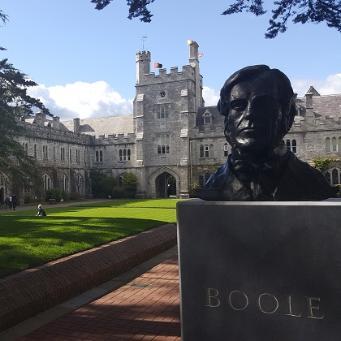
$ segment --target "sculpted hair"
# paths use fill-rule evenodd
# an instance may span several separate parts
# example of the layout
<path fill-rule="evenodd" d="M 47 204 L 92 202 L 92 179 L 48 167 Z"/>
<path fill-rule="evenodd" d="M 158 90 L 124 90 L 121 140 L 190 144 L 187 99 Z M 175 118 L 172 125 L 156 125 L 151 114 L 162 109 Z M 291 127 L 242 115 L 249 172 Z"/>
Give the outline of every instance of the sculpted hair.
<path fill-rule="evenodd" d="M 277 91 L 279 101 L 281 105 L 283 115 L 282 130 L 283 136 L 289 130 L 294 121 L 294 117 L 297 113 L 296 102 L 295 104 L 296 96 L 294 93 L 289 79 L 284 73 L 277 69 L 271 69 L 266 65 L 255 65 L 243 68 L 232 74 L 225 82 L 220 92 L 220 100 L 218 101 L 217 108 L 220 113 L 225 116 L 228 116 L 230 109 L 230 94 L 233 87 L 237 84 L 241 82 L 258 78 L 268 78 L 272 80 Z"/>

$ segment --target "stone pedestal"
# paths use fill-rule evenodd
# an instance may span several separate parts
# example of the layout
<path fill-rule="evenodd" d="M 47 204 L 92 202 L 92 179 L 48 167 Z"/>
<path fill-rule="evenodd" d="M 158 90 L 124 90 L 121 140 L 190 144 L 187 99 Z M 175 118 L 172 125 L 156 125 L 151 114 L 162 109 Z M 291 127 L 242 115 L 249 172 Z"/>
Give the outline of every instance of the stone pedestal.
<path fill-rule="evenodd" d="M 183 341 L 306 341 L 337 341 L 341 340 L 341 202 L 209 202 L 197 199 L 177 203 L 180 270 L 181 278 L 181 312 Z"/>

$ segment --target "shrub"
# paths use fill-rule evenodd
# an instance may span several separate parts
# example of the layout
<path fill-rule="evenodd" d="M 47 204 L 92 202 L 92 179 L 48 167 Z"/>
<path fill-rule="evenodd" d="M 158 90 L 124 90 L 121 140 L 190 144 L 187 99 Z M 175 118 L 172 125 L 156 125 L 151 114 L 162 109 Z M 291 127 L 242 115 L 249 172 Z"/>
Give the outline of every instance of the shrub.
<path fill-rule="evenodd" d="M 93 196 L 97 198 L 106 198 L 110 195 L 112 195 L 113 189 L 115 185 L 115 180 L 113 177 L 97 172 L 92 172 L 90 176 L 91 180 L 92 192 Z"/>
<path fill-rule="evenodd" d="M 47 190 L 45 196 L 45 200 L 48 201 L 51 199 L 55 199 L 57 201 L 55 202 L 60 202 L 60 201 L 63 196 L 64 199 L 63 194 L 64 192 L 62 190 L 58 189 L 49 189 L 51 190 Z"/>

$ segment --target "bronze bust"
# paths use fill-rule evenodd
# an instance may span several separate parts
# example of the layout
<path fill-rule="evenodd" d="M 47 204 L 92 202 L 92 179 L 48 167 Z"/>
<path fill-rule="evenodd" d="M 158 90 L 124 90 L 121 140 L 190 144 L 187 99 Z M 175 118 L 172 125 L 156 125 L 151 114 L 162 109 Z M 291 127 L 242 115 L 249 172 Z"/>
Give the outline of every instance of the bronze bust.
<path fill-rule="evenodd" d="M 218 169 L 209 179 L 200 193 L 201 198 L 207 200 L 320 200 L 335 196 L 336 190 L 330 186 L 320 172 L 297 158 L 292 152 L 288 151 L 282 139 L 292 126 L 297 110 L 295 102 L 296 96 L 286 75 L 277 69 L 271 69 L 265 65 L 256 65 L 243 68 L 230 76 L 226 81 L 220 92 L 220 99 L 217 106 L 220 113 L 226 117 L 224 121 L 225 127 L 224 132 L 227 142 L 231 145 L 232 150 L 225 164 Z"/>

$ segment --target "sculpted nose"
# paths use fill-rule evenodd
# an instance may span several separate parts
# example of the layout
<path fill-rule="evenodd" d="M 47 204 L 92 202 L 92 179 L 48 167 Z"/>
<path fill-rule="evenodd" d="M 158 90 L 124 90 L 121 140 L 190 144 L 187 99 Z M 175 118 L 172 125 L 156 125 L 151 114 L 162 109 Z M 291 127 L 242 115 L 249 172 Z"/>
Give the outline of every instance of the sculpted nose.
<path fill-rule="evenodd" d="M 250 119 L 253 115 L 253 109 L 251 105 L 249 103 L 245 109 L 244 116 L 246 119 Z"/>

